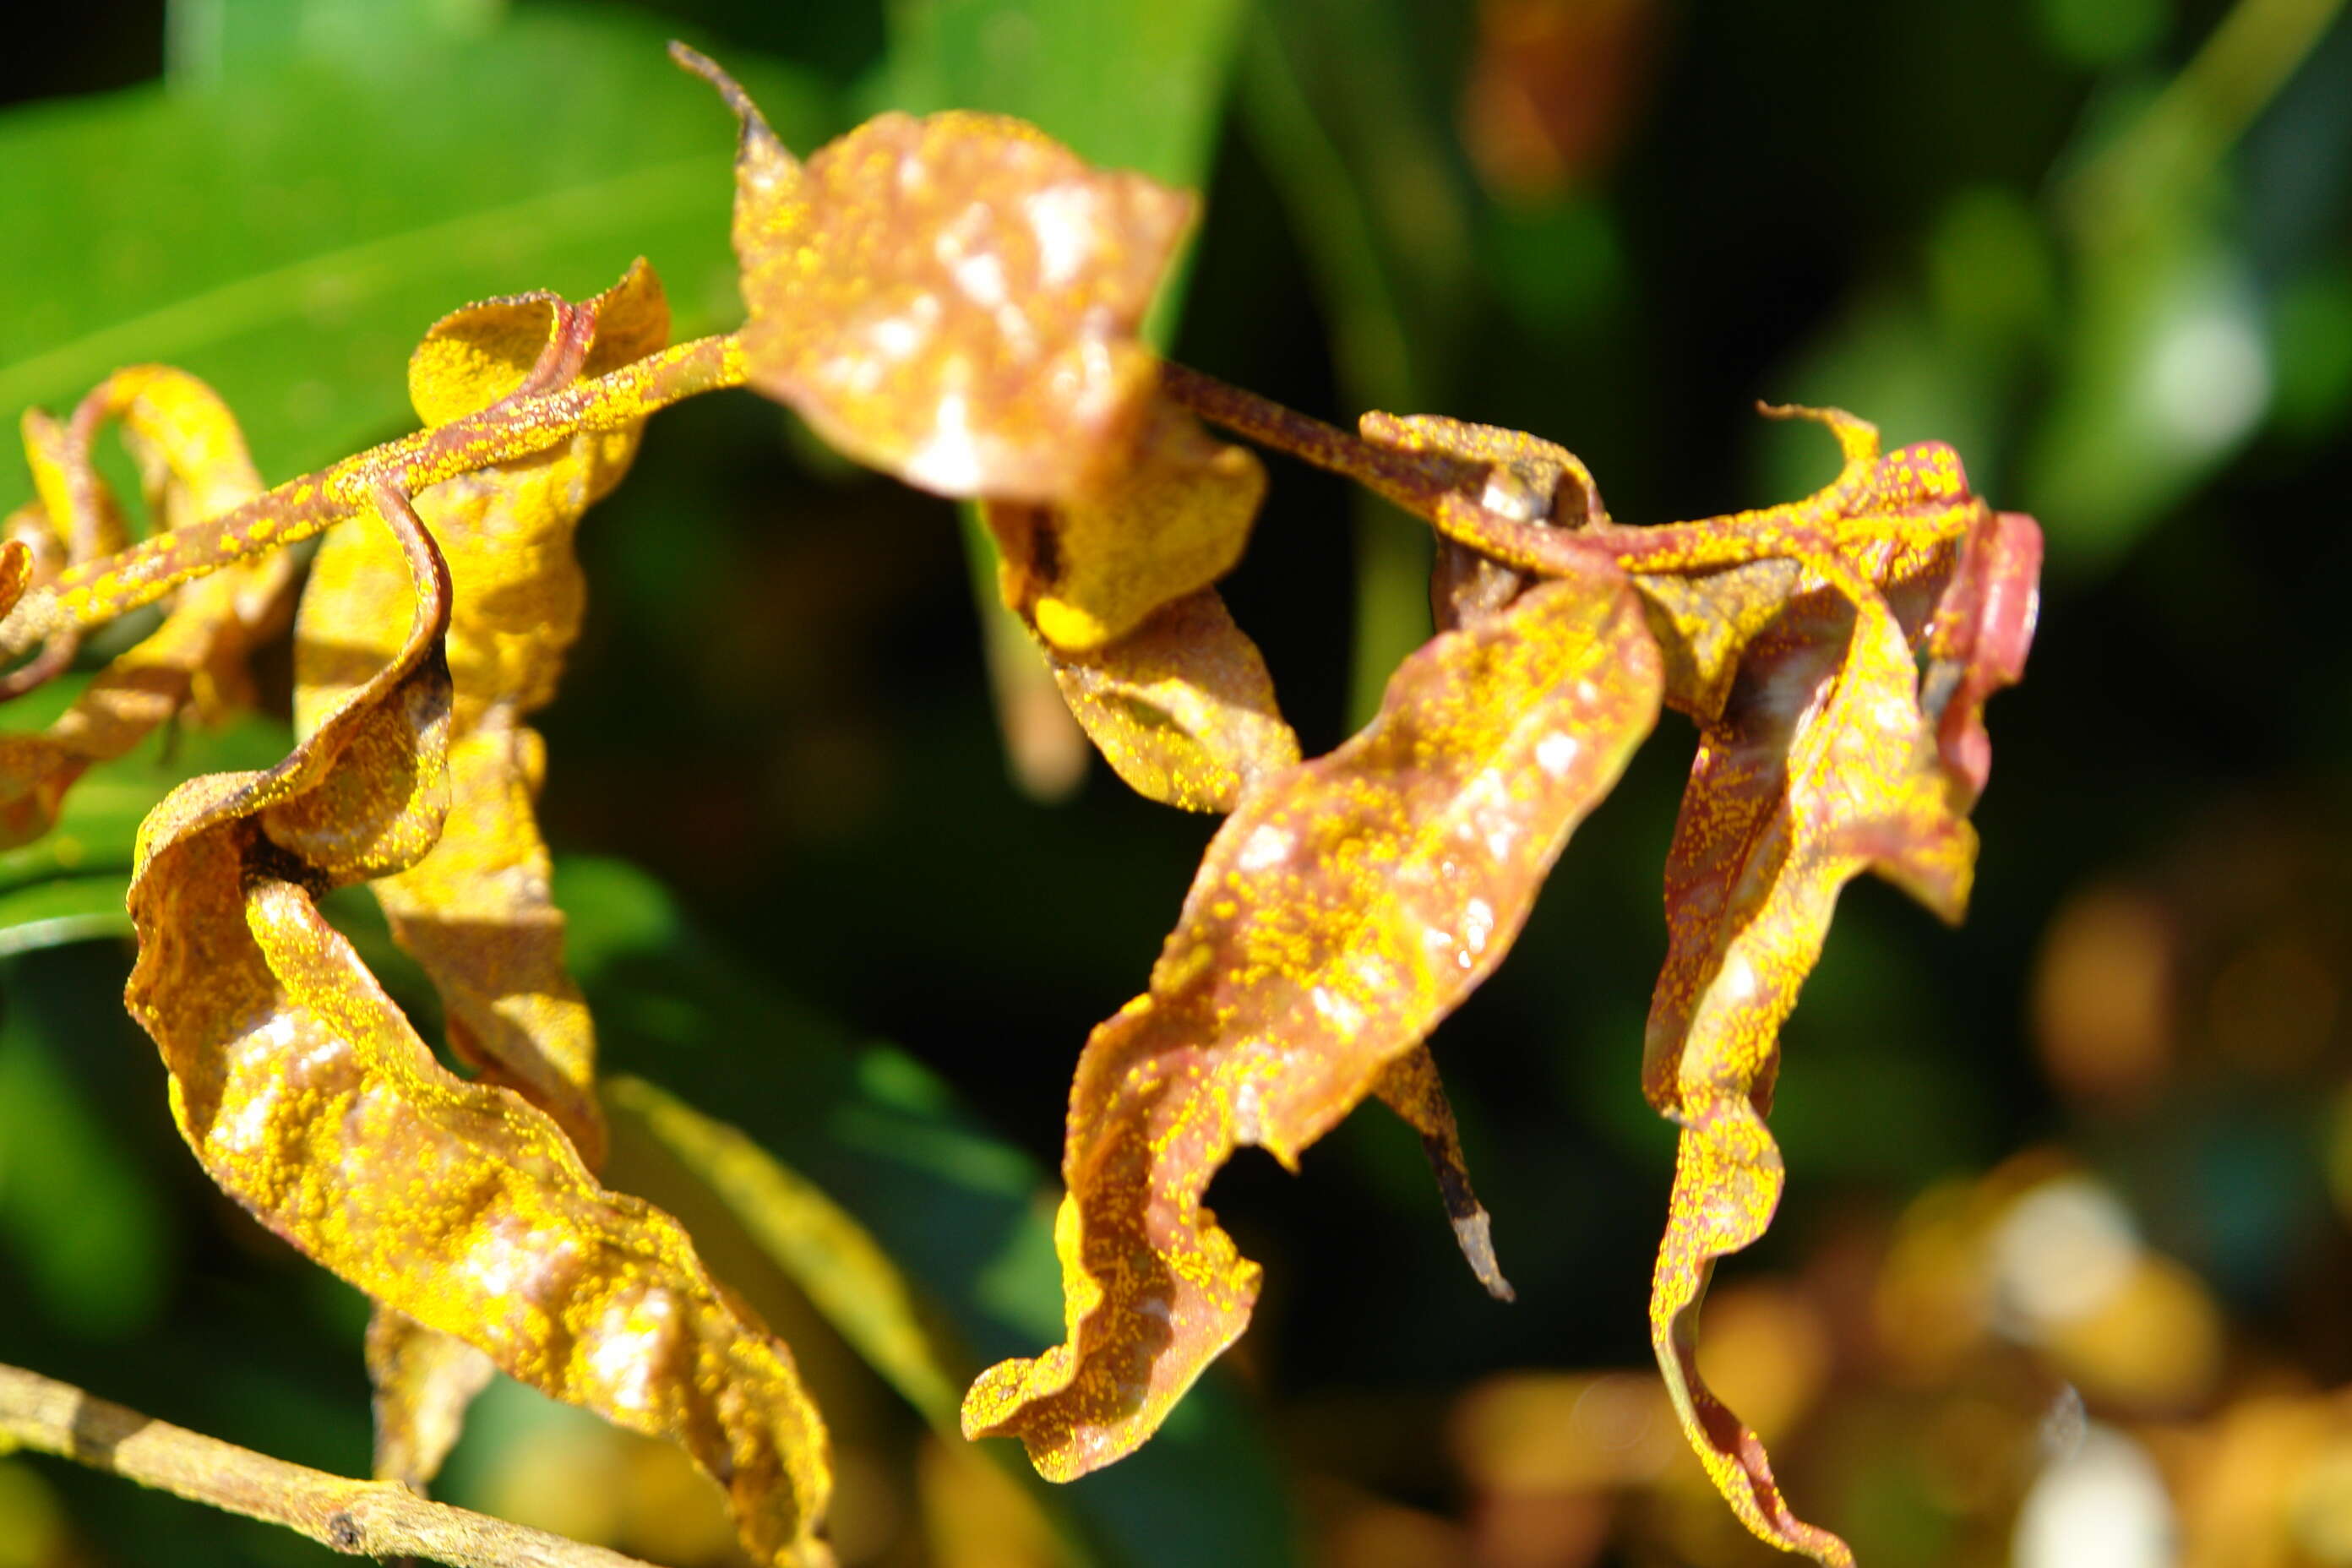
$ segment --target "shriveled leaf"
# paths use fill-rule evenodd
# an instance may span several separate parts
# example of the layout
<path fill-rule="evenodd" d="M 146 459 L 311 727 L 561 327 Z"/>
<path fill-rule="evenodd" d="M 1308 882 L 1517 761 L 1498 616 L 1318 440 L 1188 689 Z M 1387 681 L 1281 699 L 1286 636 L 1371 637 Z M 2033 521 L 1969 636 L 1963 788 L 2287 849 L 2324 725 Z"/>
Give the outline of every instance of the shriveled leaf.
<path fill-rule="evenodd" d="M 1054 507 L 992 502 L 982 512 L 1000 551 L 1000 587 L 1006 605 L 1028 616 L 1049 646 L 1069 653 L 1085 653 L 1127 634 L 1160 607 L 1211 584 L 1237 563 L 1265 488 L 1263 468 L 1250 452 L 1210 439 L 1192 415 L 1160 400 L 1129 456 L 1069 499 Z"/>
<path fill-rule="evenodd" d="M 866 1228 L 812 1183 L 732 1125 L 703 1114 L 646 1081 L 622 1076 L 604 1084 L 604 1100 L 705 1185 L 864 1359 L 937 1428 L 954 1430 L 959 1388 L 971 1370 L 970 1354 L 951 1342 L 938 1315 Z"/>
<path fill-rule="evenodd" d="M 831 1561 L 817 1533 L 830 1484 L 823 1429 L 783 1347 L 708 1274 L 677 1223 L 647 1204 L 599 1187 L 554 1120 L 510 1089 L 446 1073 L 312 900 L 317 891 L 412 866 L 433 844 L 446 805 L 451 685 L 440 642 L 449 616 L 449 580 L 429 537 L 396 491 L 379 491 L 379 509 L 398 530 L 419 599 L 409 634 L 392 662 L 321 714 L 291 755 L 268 772 L 195 778 L 169 795 L 144 827 L 129 904 L 142 943 L 126 999 L 171 1070 L 174 1118 L 209 1174 L 268 1227 L 385 1306 L 477 1346 L 513 1376 L 625 1426 L 676 1440 L 728 1490 L 747 1545 L 762 1561 L 814 1564 Z"/>
<path fill-rule="evenodd" d="M 452 733 L 446 760 L 452 805 L 440 839 L 420 863 L 373 883 L 394 939 L 417 960 L 441 995 L 452 1048 L 553 1116 L 591 1171 L 601 1165 L 605 1136 L 593 1090 L 594 1037 L 590 1015 L 562 962 L 563 919 L 549 895 L 550 862 L 533 811 L 544 770 L 544 743 L 523 719 L 551 700 L 584 609 L 585 584 L 572 545 L 580 516 L 626 472 L 642 426 L 580 437 L 532 458 L 472 473 L 423 492 L 415 505 L 447 561 L 454 590 L 447 645 L 453 684 Z M 411 358 L 409 381 L 417 414 L 429 424 L 455 420 L 517 395 L 542 395 L 658 351 L 669 321 L 659 281 L 642 260 L 607 293 L 576 306 L 547 292 L 478 302 L 436 322 Z M 398 651 L 409 617 L 409 578 L 395 541 L 382 531 L 347 528 L 329 533 L 318 552 L 296 630 L 296 723 L 301 734 Z M 420 1487 L 433 1476 L 482 1379 L 468 1350 L 380 1308 L 369 1342 L 376 1392 L 378 1475 Z"/>
<path fill-rule="evenodd" d="M 718 85 L 741 121 L 734 233 L 750 319 L 740 334 L 752 385 L 795 408 L 827 441 L 861 461 L 938 493 L 1046 503 L 1083 489 L 1137 437 L 1152 399 L 1157 363 L 1136 332 L 1191 216 L 1191 198 L 1136 174 L 1097 172 L 1030 125 L 1002 116 L 961 112 L 882 115 L 797 163 L 745 94 L 707 59 L 674 45 L 680 60 Z"/>
<path fill-rule="evenodd" d="M 282 625 L 293 563 L 275 557 L 212 574 L 181 588 L 163 624 L 95 677 L 76 703 L 42 733 L 0 735 L 0 844 L 24 844 L 51 829 L 66 794 L 90 766 L 121 755 L 190 706 L 214 721 L 248 704 L 251 693 L 244 662 L 250 648 Z M 232 415 L 204 382 L 167 366 L 144 366 L 118 372 L 88 397 L 68 426 L 26 417 L 28 457 L 42 497 L 39 509 L 62 559 L 79 561 L 120 546 L 121 523 L 116 501 L 91 463 L 91 441 L 101 422 L 120 419 L 160 528 L 171 530 L 204 521 L 259 493 L 262 487 Z"/>
<path fill-rule="evenodd" d="M 1145 797 L 1192 810 L 1231 812 L 1247 791 L 1297 764 L 1301 757 L 1296 735 L 1280 717 L 1270 676 L 1255 646 L 1235 624 L 1214 589 L 1202 589 L 1161 608 L 1141 626 L 1108 646 L 1080 656 L 1045 648 L 1046 658 L 1068 707 L 1119 777 Z"/>
<path fill-rule="evenodd" d="M 453 808 L 441 840 L 420 863 L 374 884 L 396 940 L 417 958 L 443 995 L 454 1048 L 554 1115 L 593 1169 L 604 1142 L 593 1089 L 593 1037 L 589 1016 L 562 963 L 562 918 L 548 896 L 549 864 L 532 809 L 543 771 L 543 742 L 522 720 L 551 700 L 584 609 L 585 585 L 572 546 L 583 512 L 620 480 L 634 455 L 641 426 L 577 437 L 534 458 L 486 469 L 424 491 L 415 505 L 447 561 L 454 594 L 447 647 L 454 695 L 448 765 Z M 489 301 L 456 312 L 433 328 L 412 361 L 410 384 L 422 417 L 455 419 L 519 393 L 541 394 L 643 356 L 667 335 L 667 310 L 654 273 L 641 262 L 608 293 L 576 306 L 548 293 Z M 296 727 L 306 734 L 399 646 L 407 618 L 407 575 L 394 542 L 381 531 L 345 528 L 328 534 L 317 555 L 296 628 Z"/>
<path fill-rule="evenodd" d="M 1759 1537 L 1832 1564 L 1852 1561 L 1837 1538 L 1797 1521 L 1781 1500 L 1760 1443 L 1706 1391 L 1695 1368 L 1696 1310 L 1715 1258 L 1747 1246 L 1766 1229 L 1784 1183 L 1779 1154 L 1764 1124 L 1779 1060 L 1778 1032 L 1822 950 L 1840 887 L 1864 868 L 1886 874 L 1950 921 L 1964 910 L 1977 845 L 1918 709 L 1915 659 L 1892 612 L 1874 591 L 1850 602 L 1843 592 L 1816 585 L 1748 648 L 1721 717 L 1704 730 L 1667 866 L 1669 952 L 1653 1003 L 1645 1043 L 1644 1089 L 1684 1129 L 1668 1227 L 1652 1291 L 1653 1342 L 1688 1436 L 1736 1512 Z"/>
<path fill-rule="evenodd" d="M 1076 1069 L 1056 1241 L 1064 1269 L 1066 1343 L 983 1373 L 963 1406 L 967 1435 L 1019 1435 L 1042 1475 L 1059 1480 L 1081 1475 L 1133 1451 L 1247 1321 L 1260 1277 L 1200 1202 L 1210 1179 L 1236 1144 L 1258 1143 L 1287 1164 L 1343 1116 L 1500 962 L 1568 834 L 1612 784 L 1658 710 L 1659 667 L 1630 585 L 1602 568 L 1573 581 L 1542 584 L 1481 626 L 1441 636 L 1401 666 L 1376 721 L 1345 746 L 1249 794 L 1213 842 L 1145 994 L 1094 1031 Z"/>
<path fill-rule="evenodd" d="M 0 542 L 0 614 L 4 614 L 20 599 L 31 584 L 35 568 L 32 549 L 23 540 L 10 539 Z"/>
<path fill-rule="evenodd" d="M 1697 574 L 1641 574 L 1634 578 L 1665 663 L 1667 703 L 1705 724 L 1719 719 L 1749 643 L 1782 614 L 1799 588 L 1804 570 L 1793 557 L 1753 562 Z"/>

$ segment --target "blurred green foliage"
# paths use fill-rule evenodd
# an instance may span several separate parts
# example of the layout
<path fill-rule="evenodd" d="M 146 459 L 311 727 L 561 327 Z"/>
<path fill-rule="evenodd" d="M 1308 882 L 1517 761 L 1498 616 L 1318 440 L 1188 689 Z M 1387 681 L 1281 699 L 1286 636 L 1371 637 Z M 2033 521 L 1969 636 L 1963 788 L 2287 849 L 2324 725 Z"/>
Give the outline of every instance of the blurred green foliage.
<path fill-rule="evenodd" d="M 2352 1379 L 2352 1250 L 2322 1168 L 2352 1043 L 2347 647 L 2330 636 L 2352 568 L 2352 24 L 2319 0 L 1937 0 L 1702 7 L 1644 0 L 858 0 L 779 8 L 730 0 L 580 7 L 468 0 L 202 1 L 44 14 L 0 79 L 0 407 L 64 407 L 117 363 L 167 359 L 226 393 L 273 480 L 403 430 L 405 353 L 433 319 L 468 300 L 538 287 L 586 294 L 649 256 L 690 333 L 731 323 L 727 117 L 660 49 L 677 33 L 723 59 L 799 147 L 885 105 L 988 107 L 1033 117 L 1084 152 L 1204 189 L 1176 354 L 1342 423 L 1371 405 L 1522 426 L 1579 450 L 1625 521 L 1702 515 L 1809 489 L 1833 461 L 1818 435 L 1755 419 L 1755 399 L 1842 405 L 1905 439 L 1951 439 L 1980 494 L 2042 517 L 2053 557 L 2029 681 L 1999 700 L 1977 909 L 1954 934 L 1876 888 L 1857 888 L 1794 1021 L 1776 1117 L 1793 1177 L 1775 1234 L 1727 1279 L 1822 1280 L 1929 1187 L 2048 1143 L 2099 1173 L 2224 1307 L 2245 1354 L 2326 1387 Z M 1073 803 L 1041 806 L 1005 781 L 957 529 L 941 505 L 803 452 L 776 410 L 748 397 L 700 400 L 656 422 L 632 479 L 588 523 L 591 624 L 554 710 L 545 812 L 608 1062 L 740 1129 L 869 1230 L 971 1357 L 1034 1352 L 1060 1324 L 1047 1217 L 1069 1068 L 1088 1028 L 1140 986 L 1211 826 L 1127 798 L 1100 770 Z M 1508 1368 L 1635 1366 L 1673 1142 L 1635 1088 L 1642 1014 L 1663 945 L 1657 882 L 1685 753 L 1655 744 L 1566 858 L 1510 964 L 1436 1039 L 1519 1305 L 1498 1309 L 1461 1271 L 1412 1136 L 1370 1111 L 1318 1149 L 1297 1181 L 1246 1155 L 1216 1185 L 1219 1216 L 1269 1272 L 1260 1319 L 1233 1363 L 1139 1458 L 1053 1497 L 1070 1549 L 1107 1563 L 1351 1561 L 1343 1524 L 1378 1498 L 1473 1552 L 1488 1538 L 1440 1428 L 1462 1387 Z M 152 1048 L 121 1015 L 121 887 L 139 816 L 185 773 L 274 761 L 283 721 L 150 746 L 85 782 L 58 835 L 0 863 L 0 1355 L 282 1457 L 357 1474 L 367 1462 L 361 1301 L 253 1227 L 206 1186 L 171 1129 Z M 1281 467 L 1249 559 L 1228 587 L 1310 750 L 1333 744 L 1425 623 L 1423 536 L 1318 475 Z M 2167 1073 L 2129 1105 L 2079 1091 L 2040 1019 L 2057 916 L 2119 886 L 2160 911 Z M 926 1430 L 739 1224 L 718 1207 L 688 1219 L 797 1347 L 862 1470 L 863 1562 L 938 1562 L 908 1463 Z M 0 1563 L 317 1562 L 310 1546 L 90 1474 L 0 1461 Z M 1776 1450 L 1800 1504 L 1881 1564 L 1963 1562 L 1976 1517 L 1938 1488 L 1916 1419 L 1854 1403 Z M 551 1419 L 512 1393 L 487 1405 L 452 1467 L 450 1496 L 485 1503 Z M 2293 1064 L 2231 1054 L 2276 984 L 2229 980 L 2283 942 L 2312 957 Z M 1624 1508 L 1580 1561 L 1749 1561 Z M 621 1170 L 658 1196 L 692 1192 L 657 1147 L 624 1141 Z M 360 906 L 337 906 L 404 1000 L 424 1001 Z M 15 451 L 0 452 L 0 506 L 26 490 Z M 57 688 L 9 711 L 29 728 L 64 700 Z"/>

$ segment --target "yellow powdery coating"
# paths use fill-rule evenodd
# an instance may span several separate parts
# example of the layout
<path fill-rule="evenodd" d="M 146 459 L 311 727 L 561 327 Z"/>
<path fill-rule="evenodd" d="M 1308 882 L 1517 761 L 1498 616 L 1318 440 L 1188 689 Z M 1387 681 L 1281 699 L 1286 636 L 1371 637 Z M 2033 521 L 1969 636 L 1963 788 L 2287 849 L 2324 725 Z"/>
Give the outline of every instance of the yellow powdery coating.
<path fill-rule="evenodd" d="M 397 529 L 419 595 L 415 622 L 393 662 L 323 714 L 289 759 L 268 773 L 197 777 L 173 791 L 143 826 L 130 902 L 142 945 L 126 999 L 169 1068 L 174 1119 L 210 1175 L 267 1226 L 383 1305 L 477 1346 L 515 1377 L 625 1426 L 678 1441 L 729 1492 L 747 1544 L 763 1563 L 829 1563 L 818 1530 L 830 1484 L 823 1429 L 784 1349 L 703 1269 L 681 1227 L 649 1204 L 600 1188 L 554 1121 L 511 1090 L 446 1073 L 312 900 L 318 891 L 409 866 L 431 847 L 444 808 L 450 694 L 441 639 L 448 616 L 448 580 L 429 538 L 396 491 L 383 490 L 378 506 Z"/>
<path fill-rule="evenodd" d="M 576 435 L 538 453 L 457 478 L 423 492 L 415 504 L 446 559 L 455 591 L 447 646 L 455 692 L 449 767 L 454 805 L 441 840 L 421 863 L 374 885 L 397 941 L 416 957 L 443 995 L 452 1047 L 496 1080 L 515 1088 L 557 1118 L 593 1170 L 601 1161 L 604 1138 L 593 1090 L 594 1042 L 590 1016 L 562 963 L 563 920 L 549 896 L 550 862 L 533 813 L 543 772 L 543 742 L 522 720 L 551 700 L 584 610 L 585 583 L 572 548 L 581 515 L 624 477 L 643 426 Z M 492 300 L 458 310 L 434 327 L 411 360 L 411 393 L 423 418 L 458 419 L 518 393 L 539 396 L 660 349 L 669 312 L 653 270 L 641 261 L 606 294 L 576 305 L 547 293 Z M 297 620 L 295 665 L 297 731 L 300 734 L 398 647 L 407 616 L 407 576 L 397 551 L 383 531 L 341 529 L 320 545 Z"/>
<path fill-rule="evenodd" d="M 1331 754 L 1278 775 L 1247 795 L 1212 844 L 1146 994 L 1093 1032 L 1076 1073 L 1056 1239 L 1064 1270 L 1067 1341 L 1034 1360 L 1004 1362 L 981 1377 L 963 1406 L 967 1435 L 1019 1435 L 1041 1475 L 1067 1480 L 1130 1453 L 1245 1324 L 1260 1279 L 1200 1201 L 1213 1174 L 1237 1144 L 1258 1143 L 1287 1164 L 1348 1112 L 1499 962 L 1571 829 L 1610 787 L 1656 716 L 1660 689 L 1657 659 L 1629 584 L 1604 568 L 1572 581 L 1542 584 L 1480 626 L 1441 636 L 1402 663 L 1371 726 Z"/>
<path fill-rule="evenodd" d="M 1841 1541 L 1794 1518 L 1781 1500 L 1761 1446 L 1706 1389 L 1695 1370 L 1696 1309 L 1715 1258 L 1748 1245 L 1766 1228 L 1783 1184 L 1780 1161 L 1764 1123 L 1779 1058 L 1779 1030 L 1820 953 L 1841 886 L 1864 868 L 1891 877 L 1949 921 L 1964 910 L 1977 845 L 1917 703 L 1916 662 L 1893 613 L 1874 589 L 1853 601 L 1815 581 L 1748 650 L 1720 719 L 1704 729 L 1667 867 L 1668 954 L 1653 1003 L 1645 1047 L 1645 1089 L 1654 1103 L 1683 1124 L 1682 1151 L 1651 1300 L 1654 1344 L 1690 1440 L 1738 1516 L 1762 1538 L 1834 1564 L 1852 1561 Z"/>
<path fill-rule="evenodd" d="M 48 831 L 69 788 L 90 765 L 118 757 L 189 707 L 212 719 L 247 705 L 251 695 L 244 663 L 250 649 L 281 625 L 294 563 L 279 556 L 222 571 L 182 589 L 161 626 L 95 677 L 76 702 L 43 733 L 0 735 L 0 843 L 23 843 Z M 117 372 L 86 400 L 69 426 L 38 426 L 55 437 L 34 439 L 37 423 L 27 415 L 28 451 L 43 499 L 37 509 L 59 552 L 77 559 L 81 549 L 120 546 L 115 498 L 90 463 L 90 442 L 101 421 L 120 419 L 160 530 L 170 531 L 198 524 L 260 493 L 261 484 L 232 415 L 206 384 L 169 366 L 143 366 Z"/>
<path fill-rule="evenodd" d="M 373 883 L 395 939 L 416 958 L 441 994 L 450 1045 L 461 1057 L 554 1116 L 591 1171 L 601 1165 L 606 1138 L 593 1089 L 594 1039 L 591 1016 L 563 963 L 564 921 L 550 897 L 551 861 L 534 821 L 545 747 L 523 719 L 551 700 L 583 612 L 586 584 L 572 547 L 582 512 L 620 480 L 635 451 L 641 426 L 576 435 L 539 453 L 456 478 L 422 493 L 415 505 L 449 565 L 454 595 L 447 646 L 454 686 L 449 813 L 441 839 L 418 865 Z M 611 291 L 578 305 L 544 292 L 489 300 L 458 310 L 434 326 L 411 358 L 409 382 L 417 414 L 430 424 L 460 419 L 516 395 L 542 395 L 660 350 L 669 317 L 657 278 L 641 260 Z M 409 577 L 395 542 L 382 531 L 346 528 L 329 534 L 317 554 L 297 626 L 295 667 L 298 734 L 395 654 L 409 621 Z M 474 1352 L 380 1308 L 369 1339 L 379 1476 L 423 1487 L 437 1468 L 487 1371 Z"/>
<path fill-rule="evenodd" d="M 1135 334 L 1192 214 L 1190 198 L 1136 174 L 1097 172 L 1031 125 L 998 115 L 878 116 L 797 163 L 740 89 L 706 59 L 673 50 L 718 86 L 742 120 L 733 235 L 750 319 L 740 334 L 752 385 L 797 410 L 824 438 L 856 459 L 940 494 L 1047 502 L 1075 494 L 1134 435 L 1152 397 L 1157 363 Z"/>
<path fill-rule="evenodd" d="M 1141 626 L 1108 646 L 1080 655 L 1044 649 L 1067 706 L 1120 779 L 1147 798 L 1191 810 L 1230 812 L 1248 791 L 1296 765 L 1301 758 L 1296 735 L 1280 716 L 1271 679 L 1255 646 L 1234 621 L 1214 589 L 1203 589 L 1163 607 Z"/>

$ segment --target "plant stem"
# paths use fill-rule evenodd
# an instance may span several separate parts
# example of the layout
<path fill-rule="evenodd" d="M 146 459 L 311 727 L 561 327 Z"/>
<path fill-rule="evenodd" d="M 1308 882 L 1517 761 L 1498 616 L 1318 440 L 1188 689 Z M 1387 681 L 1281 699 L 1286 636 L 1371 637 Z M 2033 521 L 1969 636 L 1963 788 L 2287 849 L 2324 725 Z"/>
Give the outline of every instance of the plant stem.
<path fill-rule="evenodd" d="M 425 1499 L 396 1482 L 359 1481 L 283 1461 L 159 1421 L 20 1368 L 0 1365 L 0 1442 L 47 1452 L 222 1510 L 289 1528 L 339 1552 L 376 1557 L 413 1556 L 466 1568 L 649 1568 L 638 1559 Z"/>
<path fill-rule="evenodd" d="M 1413 514 L 1433 520 L 1442 499 L 1454 489 L 1451 478 L 1426 458 L 1382 447 L 1254 393 L 1172 361 L 1162 365 L 1162 388 L 1171 399 L 1200 416 L 1256 442 L 1359 482 Z"/>
<path fill-rule="evenodd" d="M 154 601 L 194 578 L 312 536 L 366 508 L 375 486 L 389 481 L 409 494 L 465 473 L 531 455 L 579 434 L 619 430 L 688 396 L 742 384 L 745 369 L 735 338 L 720 335 L 677 345 L 602 376 L 545 395 L 510 398 L 463 418 L 404 437 L 287 483 L 201 524 L 154 535 L 122 552 L 67 568 L 47 586 L 27 595 L 0 626 L 0 653 L 17 651 L 55 625 L 94 626 Z"/>

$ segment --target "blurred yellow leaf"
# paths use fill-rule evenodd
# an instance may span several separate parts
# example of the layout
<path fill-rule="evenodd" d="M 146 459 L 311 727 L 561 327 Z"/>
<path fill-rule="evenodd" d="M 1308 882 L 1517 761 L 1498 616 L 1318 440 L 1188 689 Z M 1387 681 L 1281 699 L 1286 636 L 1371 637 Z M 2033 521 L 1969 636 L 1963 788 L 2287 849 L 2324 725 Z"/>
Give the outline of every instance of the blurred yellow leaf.
<path fill-rule="evenodd" d="M 287 761 L 266 773 L 199 776 L 176 789 L 142 826 L 130 902 L 141 945 L 126 999 L 171 1070 L 173 1116 L 209 1175 L 266 1226 L 377 1300 L 435 1331 L 464 1338 L 520 1380 L 629 1428 L 675 1440 L 727 1489 L 747 1546 L 764 1562 L 815 1565 L 832 1561 L 818 1534 L 830 1486 L 824 1429 L 784 1348 L 706 1271 L 678 1224 L 646 1203 L 600 1188 L 555 1121 L 512 1090 L 446 1072 L 312 900 L 320 890 L 411 867 L 432 847 L 446 807 L 451 692 L 442 642 L 450 612 L 449 578 L 428 533 L 397 490 L 378 489 L 379 516 L 398 533 L 417 598 L 408 634 L 391 663 L 321 712 Z"/>

